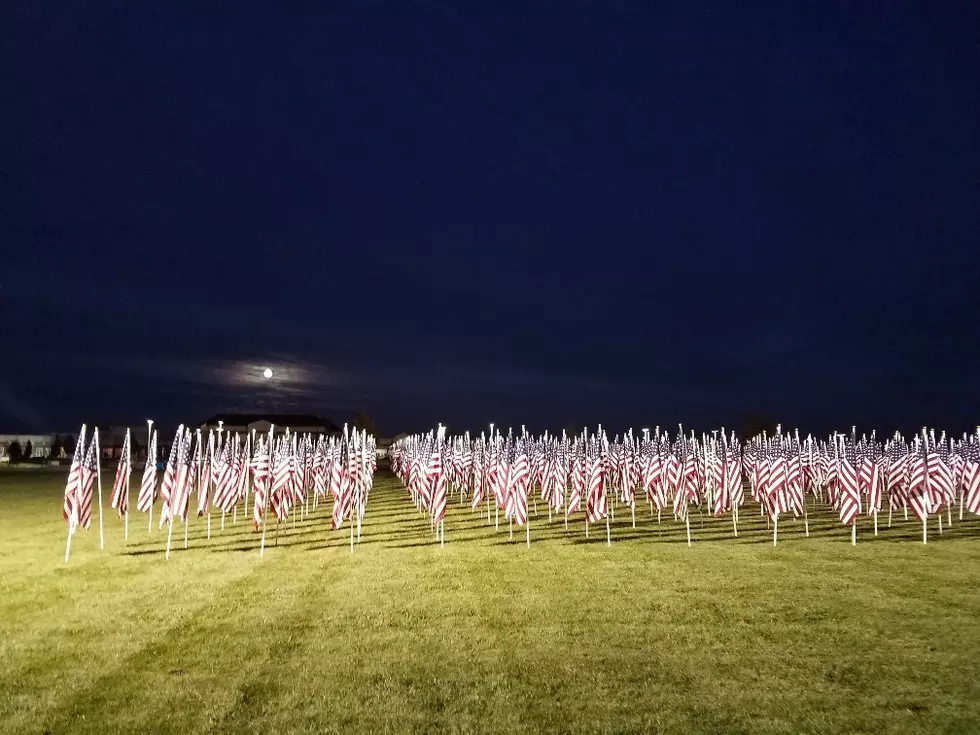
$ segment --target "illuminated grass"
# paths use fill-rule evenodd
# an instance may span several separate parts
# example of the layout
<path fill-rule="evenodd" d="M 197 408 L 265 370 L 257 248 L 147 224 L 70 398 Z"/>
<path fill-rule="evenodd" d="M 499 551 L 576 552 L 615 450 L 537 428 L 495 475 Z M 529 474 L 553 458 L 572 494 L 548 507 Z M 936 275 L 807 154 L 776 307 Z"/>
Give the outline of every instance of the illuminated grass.
<path fill-rule="evenodd" d="M 760 518 L 746 510 L 737 540 L 731 538 L 731 519 L 702 521 L 693 513 L 694 548 L 687 547 L 682 526 L 665 519 L 661 530 L 641 507 L 635 531 L 620 508 L 609 548 L 601 531 L 586 543 L 580 514 L 570 530 L 532 514 L 532 549 L 486 527 L 486 517 L 452 503 L 442 551 L 391 474 L 379 474 L 360 545 L 350 556 L 346 531 L 329 533 L 325 513 L 280 532 L 279 543 L 259 559 L 257 538 L 242 521 L 205 541 L 203 520 L 193 520 L 187 552 L 178 526 L 171 561 L 163 561 L 164 532 L 147 533 L 145 515 L 133 515 L 128 546 L 117 518 L 106 515 L 106 551 L 99 552 L 97 526 L 75 538 L 70 564 L 63 565 L 65 526 L 60 516 L 61 473 L 5 471 L 0 478 L 0 732 L 228 732 L 640 732 L 976 732 L 980 718 L 980 523 L 959 523 L 923 548 L 919 526 L 910 521 L 872 537 L 869 521 L 861 519 L 858 547 L 827 512 L 813 511 L 809 540 L 795 521 L 782 524 L 776 549 Z"/>

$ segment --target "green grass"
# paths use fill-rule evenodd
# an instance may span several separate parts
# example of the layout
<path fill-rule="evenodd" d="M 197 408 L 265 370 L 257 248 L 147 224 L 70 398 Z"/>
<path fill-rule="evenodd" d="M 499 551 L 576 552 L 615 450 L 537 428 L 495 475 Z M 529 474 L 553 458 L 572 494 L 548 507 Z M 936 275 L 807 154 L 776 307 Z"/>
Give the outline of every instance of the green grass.
<path fill-rule="evenodd" d="M 814 511 L 808 540 L 798 522 L 784 522 L 776 549 L 760 518 L 746 511 L 738 540 L 731 538 L 731 522 L 693 517 L 694 547 L 687 547 L 682 526 L 666 519 L 661 530 L 643 509 L 635 531 L 620 509 L 609 548 L 601 532 L 586 543 L 581 515 L 569 530 L 532 514 L 531 549 L 486 526 L 486 519 L 454 504 L 447 519 L 447 547 L 441 550 L 391 474 L 380 473 L 369 504 L 361 544 L 351 556 L 346 531 L 330 533 L 322 508 L 314 520 L 288 526 L 260 560 L 257 538 L 242 521 L 205 540 L 203 520 L 193 520 L 187 552 L 178 526 L 172 559 L 164 562 L 164 532 L 147 533 L 145 515 L 134 514 L 127 545 L 117 518 L 105 516 L 106 550 L 99 551 L 97 523 L 74 539 L 70 564 L 63 563 L 66 528 L 59 514 L 64 473 L 11 470 L 0 475 L 0 732 L 69 733 L 140 732 L 555 732 L 873 733 L 978 732 L 980 723 L 980 522 L 963 522 L 922 546 L 919 525 L 905 521 L 873 538 L 869 521 L 861 519 L 857 548 L 827 512 Z"/>

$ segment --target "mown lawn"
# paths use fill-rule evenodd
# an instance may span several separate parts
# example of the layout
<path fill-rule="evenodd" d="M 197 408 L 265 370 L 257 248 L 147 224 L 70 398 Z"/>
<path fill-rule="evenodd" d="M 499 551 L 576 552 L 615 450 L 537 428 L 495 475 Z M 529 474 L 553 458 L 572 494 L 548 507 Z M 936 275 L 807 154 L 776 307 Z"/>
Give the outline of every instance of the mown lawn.
<path fill-rule="evenodd" d="M 609 548 L 602 532 L 585 541 L 581 514 L 568 531 L 542 514 L 532 518 L 532 547 L 487 526 L 486 518 L 454 503 L 447 521 L 447 548 L 440 549 L 392 475 L 380 473 L 369 504 L 361 543 L 351 556 L 346 531 L 329 532 L 323 508 L 311 520 L 288 526 L 260 559 L 257 537 L 242 520 L 205 540 L 203 520 L 193 520 L 186 552 L 179 526 L 170 563 L 163 561 L 164 532 L 147 533 L 145 516 L 134 514 L 126 545 L 119 520 L 106 515 L 106 551 L 99 551 L 97 526 L 74 539 L 70 564 L 63 564 L 65 529 L 60 513 L 63 473 L 9 470 L 0 473 L 0 731 L 41 733 L 170 732 L 524 732 L 904 733 L 980 732 L 980 522 L 958 522 L 923 548 L 920 527 L 909 520 L 873 538 L 869 522 L 862 518 L 857 547 L 828 513 L 814 510 L 808 540 L 798 522 L 784 522 L 776 549 L 761 519 L 746 510 L 737 541 L 731 537 L 731 521 L 693 518 L 694 548 L 687 548 L 683 527 L 666 519 L 661 529 L 642 508 L 635 531 L 621 508 Z"/>

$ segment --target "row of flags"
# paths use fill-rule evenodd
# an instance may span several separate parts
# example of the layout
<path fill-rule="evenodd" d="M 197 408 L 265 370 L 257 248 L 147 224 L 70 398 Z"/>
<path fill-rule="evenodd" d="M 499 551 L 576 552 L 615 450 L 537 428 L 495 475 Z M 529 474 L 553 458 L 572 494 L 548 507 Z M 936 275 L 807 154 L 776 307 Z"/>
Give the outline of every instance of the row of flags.
<path fill-rule="evenodd" d="M 605 521 L 607 542 L 611 543 L 609 519 L 617 506 L 630 508 L 634 527 L 637 496 L 644 497 L 659 519 L 665 509 L 686 526 L 690 544 L 689 510 L 694 507 L 718 517 L 730 512 L 737 537 L 739 512 L 750 496 L 771 526 L 776 544 L 780 516 L 802 519 L 809 536 L 807 501 L 829 505 L 856 540 L 858 518 L 870 515 L 877 536 L 879 515 L 887 498 L 891 526 L 893 511 L 911 512 L 923 525 L 923 541 L 928 537 L 927 518 L 938 514 L 941 532 L 943 511 L 951 524 L 953 505 L 958 502 L 961 520 L 964 510 L 980 515 L 980 432 L 955 439 L 928 430 L 908 439 L 897 433 L 885 442 L 871 437 L 836 433 L 822 440 L 809 436 L 801 441 L 799 432 L 762 434 L 743 443 L 723 429 L 707 434 L 655 432 L 636 435 L 631 431 L 610 440 L 602 429 L 573 437 L 519 433 L 447 436 L 442 426 L 436 431 L 402 438 L 390 448 L 391 466 L 406 487 L 418 511 L 429 513 L 432 525 L 444 533 L 444 518 L 451 487 L 463 503 L 468 495 L 474 511 L 485 503 L 488 524 L 495 506 L 497 529 L 501 511 L 510 525 L 525 526 L 529 545 L 528 498 L 545 502 L 549 516 L 564 513 L 565 525 L 578 513 L 584 514 L 586 536 L 590 527 Z"/>
<path fill-rule="evenodd" d="M 162 475 L 158 478 L 158 432 L 151 431 L 146 462 L 143 468 L 135 509 L 148 515 L 148 530 L 153 529 L 153 509 L 159 500 L 158 528 L 168 527 L 167 559 L 169 555 L 174 519 L 178 519 L 184 524 L 186 549 L 188 520 L 193 499 L 197 518 L 207 515 L 209 539 L 211 511 L 221 512 L 223 529 L 225 515 L 232 514 L 237 522 L 238 506 L 247 518 L 250 494 L 254 529 L 263 532 L 260 553 L 264 555 L 266 520 L 268 513 L 280 523 L 316 512 L 317 505 L 332 500 L 331 529 L 340 529 L 345 521 L 350 522 L 352 551 L 354 528 L 360 538 L 360 529 L 377 466 L 375 437 L 345 428 L 342 436 L 285 433 L 277 434 L 272 426 L 267 434 L 209 431 L 207 436 L 182 425 L 176 431 Z M 105 548 L 102 524 L 101 467 L 97 428 L 88 442 L 83 424 L 65 488 L 63 511 L 69 532 L 66 553 L 67 562 L 72 538 L 78 528 L 90 528 L 94 485 L 99 486 L 100 547 Z M 133 468 L 130 433 L 127 429 L 108 503 L 125 521 L 124 539 L 128 540 L 130 478 Z"/>

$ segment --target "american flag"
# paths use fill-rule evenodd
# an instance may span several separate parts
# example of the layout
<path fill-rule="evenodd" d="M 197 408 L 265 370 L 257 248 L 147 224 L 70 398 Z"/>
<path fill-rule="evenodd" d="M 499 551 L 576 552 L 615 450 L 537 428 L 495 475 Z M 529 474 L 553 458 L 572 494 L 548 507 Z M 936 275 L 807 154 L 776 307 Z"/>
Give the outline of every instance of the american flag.
<path fill-rule="evenodd" d="M 174 489 L 172 497 L 173 514 L 180 517 L 182 521 L 186 523 L 190 497 L 193 486 L 195 470 L 199 459 L 200 449 L 200 441 L 196 445 L 193 460 L 191 454 L 192 435 L 189 429 L 186 429 L 180 443 L 177 466 L 177 478 L 174 484 Z"/>
<path fill-rule="evenodd" d="M 928 489 L 928 479 L 926 469 L 926 463 L 921 450 L 917 448 L 914 454 L 909 461 L 908 499 L 909 505 L 917 519 L 921 522 L 926 520 L 929 514 L 933 513 L 932 494 Z"/>
<path fill-rule="evenodd" d="M 151 510 L 156 488 L 157 458 L 157 435 L 155 431 L 149 441 L 147 456 L 141 483 L 140 491 L 137 504 L 137 509 L 142 512 L 148 512 Z"/>
<path fill-rule="evenodd" d="M 842 441 L 841 451 L 838 464 L 838 472 L 840 492 L 840 520 L 845 525 L 851 525 L 861 512 L 861 494 L 858 480 L 857 471 L 851 458 L 847 457 L 849 453 L 853 454 L 853 445 L 849 446 Z"/>
<path fill-rule="evenodd" d="M 182 424 L 178 429 L 172 444 L 160 489 L 162 504 L 159 526 L 161 528 L 171 520 L 172 504 L 177 489 L 177 476 L 180 446 L 182 445 L 184 428 Z"/>
<path fill-rule="evenodd" d="M 527 519 L 527 510 L 530 474 L 530 462 L 525 445 L 517 447 L 517 452 L 512 462 L 508 480 L 507 498 L 505 512 L 505 517 L 513 520 L 520 526 L 525 524 Z"/>
<path fill-rule="evenodd" d="M 879 458 L 872 455 L 871 447 L 863 447 L 863 455 L 860 461 L 859 478 L 862 491 L 866 499 L 868 515 L 876 514 L 880 511 L 882 498 L 881 481 L 881 464 Z"/>
<path fill-rule="evenodd" d="M 301 504 L 305 503 L 307 482 L 308 480 L 307 473 L 310 449 L 308 442 L 308 435 L 305 435 L 302 441 L 297 441 L 294 445 L 294 451 L 292 459 L 292 465 L 291 482 L 293 495 L 297 504 Z"/>
<path fill-rule="evenodd" d="M 686 520 L 688 513 L 688 507 L 691 501 L 696 499 L 697 495 L 696 480 L 696 463 L 693 445 L 688 446 L 686 442 L 679 442 L 679 452 L 686 456 L 683 464 L 676 460 L 671 466 L 675 489 L 674 504 L 673 508 L 675 517 L 681 520 Z"/>
<path fill-rule="evenodd" d="M 501 508 L 505 506 L 506 502 L 506 496 L 507 474 L 509 471 L 509 464 L 506 459 L 506 451 L 502 449 L 499 445 L 495 443 L 490 459 L 489 470 L 489 482 L 491 491 L 497 508 Z"/>
<path fill-rule="evenodd" d="M 238 435 L 236 434 L 232 457 L 235 466 L 234 475 L 230 479 L 232 496 L 234 499 L 231 503 L 233 507 L 238 500 L 247 498 L 247 487 L 249 472 L 249 468 L 251 445 L 248 436 L 244 441 L 240 442 Z M 237 451 L 237 459 L 234 452 Z"/>
<path fill-rule="evenodd" d="M 730 500 L 730 508 L 736 508 L 741 506 L 744 502 L 744 488 L 742 478 L 741 463 L 737 448 L 731 448 L 727 454 L 725 476 L 725 482 Z"/>
<path fill-rule="evenodd" d="M 213 499 L 213 505 L 225 513 L 231 512 L 238 499 L 238 476 L 237 453 L 233 454 L 231 438 L 225 440 L 219 454 L 219 459 L 214 465 L 221 468 L 218 476 Z"/>
<path fill-rule="evenodd" d="M 486 473 L 485 455 L 485 445 L 482 440 L 476 446 L 472 456 L 473 466 L 473 494 L 471 504 L 471 509 L 475 509 L 483 502 L 485 487 L 484 489 Z"/>
<path fill-rule="evenodd" d="M 942 506 L 952 504 L 954 496 L 954 486 L 953 473 L 948 460 L 949 456 L 948 449 L 943 442 L 928 453 L 929 472 L 933 497 L 933 506 L 938 511 Z"/>
<path fill-rule="evenodd" d="M 577 443 L 573 450 L 574 457 L 572 461 L 571 478 L 571 486 L 569 498 L 566 508 L 566 518 L 574 512 L 578 512 L 581 508 L 581 504 L 585 486 L 585 463 L 584 450 Z"/>
<path fill-rule="evenodd" d="M 728 456 L 726 451 L 719 460 L 716 457 L 713 461 L 717 468 L 715 475 L 716 490 L 714 498 L 714 516 L 717 517 L 731 509 L 731 487 L 728 481 Z"/>
<path fill-rule="evenodd" d="M 207 510 L 210 489 L 213 481 L 215 462 L 215 445 L 213 432 L 209 432 L 208 444 L 206 449 L 202 458 L 202 465 L 198 490 L 198 495 L 197 516 L 202 516 Z M 200 434 L 198 434 L 198 443 L 200 443 Z"/>
<path fill-rule="evenodd" d="M 85 457 L 85 426 L 83 425 L 76 445 L 64 495 L 63 516 L 68 525 L 70 533 L 74 533 L 78 525 L 79 501 L 78 491 L 81 483 L 82 474 L 81 470 Z"/>
<path fill-rule="evenodd" d="M 278 440 L 274 455 L 270 496 L 270 502 L 273 512 L 280 522 L 285 519 L 291 506 L 290 500 L 291 496 L 290 480 L 291 456 L 288 437 Z"/>
<path fill-rule="evenodd" d="M 327 482 L 326 472 L 327 466 L 326 447 L 323 436 L 319 436 L 313 458 L 311 471 L 314 499 L 325 496 L 326 492 Z"/>
<path fill-rule="evenodd" d="M 110 507 L 117 510 L 121 518 L 128 510 L 128 487 L 131 468 L 130 443 L 130 431 L 127 429 L 110 499 Z"/>
<path fill-rule="evenodd" d="M 430 435 L 428 443 L 429 453 L 424 453 L 419 456 L 419 471 L 417 480 L 419 495 L 421 501 L 422 507 L 431 512 L 432 498 L 432 492 L 433 488 L 429 478 L 428 466 L 431 459 L 431 451 L 434 451 L 435 438 Z"/>
<path fill-rule="evenodd" d="M 445 517 L 447 501 L 447 477 L 440 455 L 438 438 L 433 446 L 427 467 L 426 477 L 429 488 L 428 494 L 431 499 L 431 518 L 433 526 L 437 526 Z"/>
<path fill-rule="evenodd" d="M 340 528 L 346 513 L 347 494 L 349 485 L 346 470 L 342 460 L 342 450 L 350 451 L 346 443 L 342 446 L 339 444 L 335 446 L 331 469 L 330 484 L 329 488 L 334 500 L 331 516 L 332 520 L 332 527 L 335 531 Z"/>
<path fill-rule="evenodd" d="M 604 518 L 607 512 L 607 505 L 605 491 L 605 481 L 603 465 L 603 457 L 597 452 L 594 456 L 586 458 L 588 471 L 587 480 L 587 487 L 586 510 L 588 523 L 594 524 Z"/>
<path fill-rule="evenodd" d="M 962 490 L 965 494 L 966 505 L 971 513 L 980 514 L 980 445 L 975 441 L 971 441 L 964 450 L 964 467 L 962 475 Z"/>
<path fill-rule="evenodd" d="M 77 491 L 78 505 L 78 524 L 87 530 L 90 526 L 91 518 L 93 487 L 98 471 L 98 429 L 96 428 L 80 468 L 79 486 Z"/>
<path fill-rule="evenodd" d="M 253 520 L 256 531 L 261 527 L 270 478 L 270 451 L 269 442 L 258 436 L 251 467 L 253 478 Z"/>
<path fill-rule="evenodd" d="M 888 495 L 890 508 L 901 507 L 907 507 L 908 503 L 909 459 L 908 446 L 901 445 L 896 441 L 891 443 L 886 451 L 887 467 L 885 471 L 885 482 Z"/>

